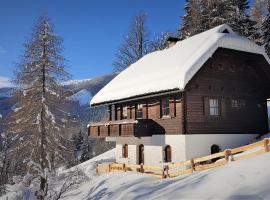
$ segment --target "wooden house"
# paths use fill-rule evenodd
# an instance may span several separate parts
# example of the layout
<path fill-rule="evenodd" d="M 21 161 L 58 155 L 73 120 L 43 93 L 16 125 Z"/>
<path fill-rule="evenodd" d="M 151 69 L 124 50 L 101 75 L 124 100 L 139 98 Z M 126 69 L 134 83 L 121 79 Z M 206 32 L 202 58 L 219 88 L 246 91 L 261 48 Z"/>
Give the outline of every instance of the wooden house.
<path fill-rule="evenodd" d="M 268 133 L 267 100 L 270 96 L 270 61 L 263 48 L 251 41 L 234 33 L 228 25 L 222 25 L 210 30 L 176 43 L 169 48 L 148 54 L 125 70 L 117 76 L 95 95 L 91 101 L 91 106 L 107 105 L 109 114 L 107 121 L 89 124 L 89 133 L 91 137 L 104 137 L 109 141 L 116 141 L 116 162 L 121 163 L 144 163 L 148 165 L 157 165 L 169 162 L 178 162 L 246 144 L 260 134 Z"/>

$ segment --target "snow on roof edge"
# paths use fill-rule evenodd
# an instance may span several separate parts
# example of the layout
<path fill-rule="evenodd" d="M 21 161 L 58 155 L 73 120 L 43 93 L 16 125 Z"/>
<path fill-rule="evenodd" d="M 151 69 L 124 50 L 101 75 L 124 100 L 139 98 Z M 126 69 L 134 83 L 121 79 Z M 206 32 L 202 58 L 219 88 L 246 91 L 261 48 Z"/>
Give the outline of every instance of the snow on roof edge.
<path fill-rule="evenodd" d="M 270 59 L 266 54 L 263 47 L 248 39 L 235 34 L 228 25 L 222 25 L 191 37 L 185 40 L 181 41 L 173 47 L 161 51 L 153 52 L 148 54 L 138 61 L 122 72 L 96 94 L 91 100 L 90 105 L 102 104 L 106 102 L 118 101 L 122 99 L 132 98 L 135 96 L 151 94 L 153 89 L 152 85 L 156 83 L 156 81 L 152 82 L 146 86 L 151 88 L 143 88 L 144 91 L 137 90 L 132 96 L 131 92 L 126 91 L 126 96 L 124 91 L 115 92 L 114 90 L 107 90 L 115 86 L 115 82 L 119 82 L 123 76 L 127 76 L 134 72 L 136 68 L 140 69 L 140 65 L 146 65 L 152 60 L 160 58 L 165 59 L 171 58 L 170 55 L 183 51 L 183 47 L 195 46 L 193 44 L 197 44 L 197 47 L 192 49 L 181 62 L 181 67 L 175 69 L 174 74 L 182 75 L 183 77 L 178 80 L 174 80 L 175 82 L 167 85 L 169 90 L 176 86 L 181 91 L 203 65 L 214 53 L 219 48 L 226 48 L 236 50 L 263 55 L 270 65 Z M 159 88 L 155 92 L 164 91 L 164 88 Z M 151 76 L 156 76 L 151 73 L 144 76 Z M 222 33 L 226 28 L 229 33 Z M 177 59 L 182 56 L 182 54 L 177 54 Z M 160 75 L 155 78 L 160 80 Z M 118 88 L 124 87 L 118 84 Z M 123 89 L 130 90 L 129 88 L 125 88 Z"/>

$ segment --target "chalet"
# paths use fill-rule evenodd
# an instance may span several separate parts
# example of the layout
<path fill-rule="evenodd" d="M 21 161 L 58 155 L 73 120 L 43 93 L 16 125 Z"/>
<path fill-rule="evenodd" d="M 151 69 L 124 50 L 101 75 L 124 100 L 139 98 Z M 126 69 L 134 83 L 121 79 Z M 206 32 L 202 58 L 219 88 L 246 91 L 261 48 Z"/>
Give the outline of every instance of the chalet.
<path fill-rule="evenodd" d="M 158 165 L 170 162 L 178 162 L 206 155 L 245 144 L 260 134 L 268 133 L 267 100 L 270 96 L 270 61 L 263 48 L 251 41 L 234 33 L 228 25 L 222 25 L 182 41 L 176 41 L 174 45 L 170 44 L 170 48 L 148 54 L 118 75 L 94 96 L 90 103 L 93 106 L 106 105 L 109 113 L 107 121 L 89 124 L 89 133 L 91 137 L 102 138 L 116 142 L 116 163 L 143 163 L 147 165 Z"/>

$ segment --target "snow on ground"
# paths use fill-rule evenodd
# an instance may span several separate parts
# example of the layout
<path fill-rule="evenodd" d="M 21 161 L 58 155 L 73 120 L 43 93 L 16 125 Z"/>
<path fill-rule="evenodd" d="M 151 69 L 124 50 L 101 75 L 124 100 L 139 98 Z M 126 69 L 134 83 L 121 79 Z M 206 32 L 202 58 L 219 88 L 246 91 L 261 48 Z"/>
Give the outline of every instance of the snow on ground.
<path fill-rule="evenodd" d="M 270 199 L 269 181 L 270 179 L 270 153 L 247 159 L 230 163 L 224 166 L 183 176 L 163 180 L 133 172 L 122 172 L 104 173 L 96 176 L 95 167 L 97 163 L 113 162 L 115 151 L 114 149 L 67 170 L 59 172 L 60 174 L 66 174 L 73 170 L 80 169 L 88 176 L 87 181 L 83 181 L 78 187 L 71 190 L 65 194 L 63 199 L 68 200 L 72 200 L 76 199 L 81 200 L 110 200 L 127 199 L 131 200 L 144 199 L 160 199 L 164 200 L 168 199 L 172 200 L 177 199 L 224 199 L 231 200 L 235 199 L 240 200 L 253 200 Z M 55 185 L 60 185 L 60 180 L 58 184 L 56 181 Z"/>
<path fill-rule="evenodd" d="M 89 101 L 92 97 L 91 93 L 88 90 L 84 89 L 83 89 L 69 97 L 69 99 L 76 101 L 78 101 L 81 106 L 86 105 L 87 105 Z"/>
<path fill-rule="evenodd" d="M 95 165 L 99 162 L 110 162 L 114 160 L 114 149 L 77 166 L 89 176 L 89 181 L 84 183 L 77 189 L 68 193 L 64 199 L 72 200 L 76 194 L 76 199 L 87 199 L 91 200 L 108 199 L 135 199 L 195 199 L 242 199 L 249 200 L 270 199 L 269 181 L 270 179 L 270 153 L 240 161 L 230 163 L 228 165 L 212 169 L 174 178 L 161 180 L 145 175 L 133 172 L 120 172 L 106 173 L 99 175 L 95 175 Z"/>
<path fill-rule="evenodd" d="M 0 88 L 8 87 L 12 87 L 12 83 L 10 82 L 9 78 L 0 76 Z"/>

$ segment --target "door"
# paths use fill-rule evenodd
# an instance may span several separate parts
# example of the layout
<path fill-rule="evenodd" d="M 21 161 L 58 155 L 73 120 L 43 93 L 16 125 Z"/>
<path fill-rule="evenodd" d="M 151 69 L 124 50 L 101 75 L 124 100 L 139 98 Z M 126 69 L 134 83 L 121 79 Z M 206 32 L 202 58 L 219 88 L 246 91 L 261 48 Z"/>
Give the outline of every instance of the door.
<path fill-rule="evenodd" d="M 144 145 L 140 144 L 142 145 L 139 145 L 138 151 L 140 152 L 138 152 L 139 156 L 139 164 L 144 164 Z"/>

